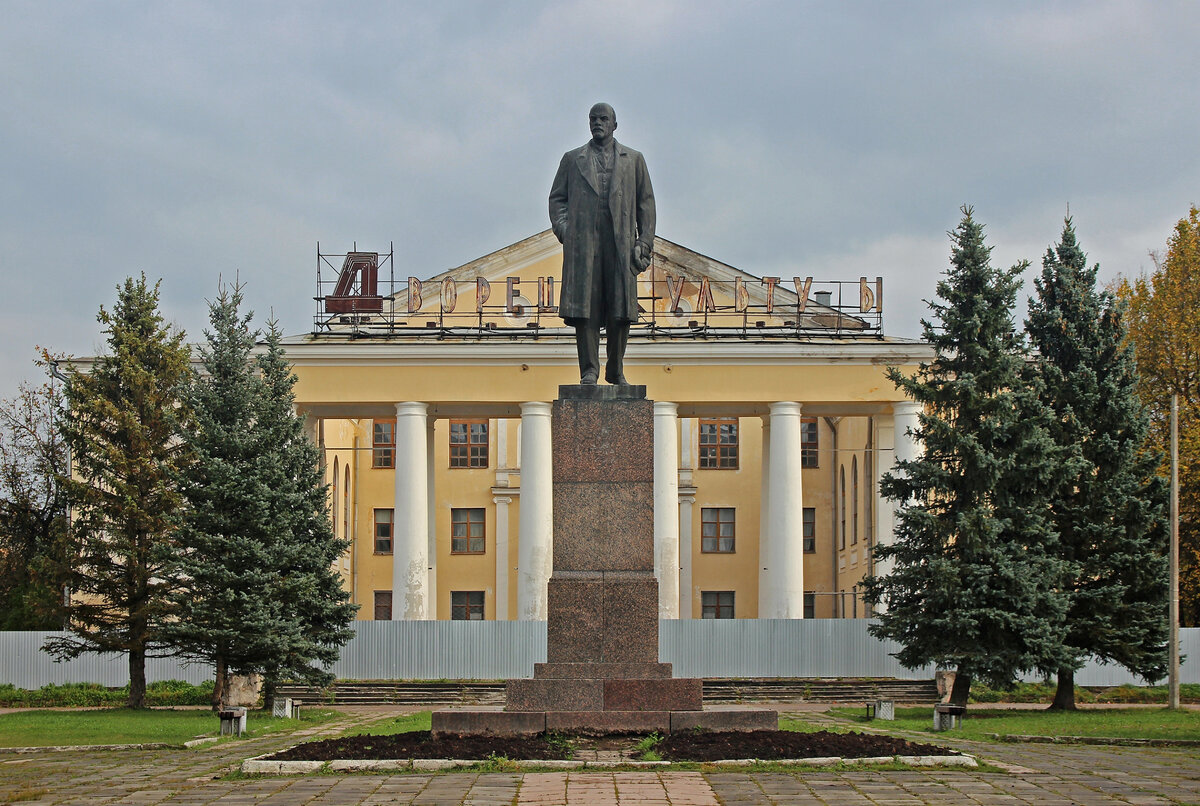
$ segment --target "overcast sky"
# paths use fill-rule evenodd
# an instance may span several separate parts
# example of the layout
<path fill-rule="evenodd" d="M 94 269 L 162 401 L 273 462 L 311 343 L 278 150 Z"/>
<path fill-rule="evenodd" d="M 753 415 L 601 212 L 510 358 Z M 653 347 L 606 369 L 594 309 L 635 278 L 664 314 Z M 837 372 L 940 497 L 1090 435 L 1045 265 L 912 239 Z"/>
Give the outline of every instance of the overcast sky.
<path fill-rule="evenodd" d="M 199 340 L 219 277 L 240 277 L 260 322 L 272 311 L 290 335 L 312 328 L 316 242 L 329 251 L 397 249 L 397 275 L 427 277 L 544 230 L 548 189 L 562 152 L 587 141 L 587 108 L 601 99 L 616 107 L 619 139 L 644 153 L 656 188 L 659 235 L 751 273 L 852 280 L 863 274 L 886 278 L 885 332 L 912 337 L 948 258 L 948 238 L 967 202 L 986 225 L 995 263 L 1039 262 L 1070 208 L 1081 242 L 1104 278 L 1141 272 L 1200 194 L 1199 2 L 737 2 L 626 0 L 615 2 L 93 3 L 0 1 L 0 246 L 6 287 L 0 291 L 0 397 L 33 373 L 34 345 L 81 355 L 104 347 L 95 315 L 127 274 L 160 279 L 165 316 Z"/>

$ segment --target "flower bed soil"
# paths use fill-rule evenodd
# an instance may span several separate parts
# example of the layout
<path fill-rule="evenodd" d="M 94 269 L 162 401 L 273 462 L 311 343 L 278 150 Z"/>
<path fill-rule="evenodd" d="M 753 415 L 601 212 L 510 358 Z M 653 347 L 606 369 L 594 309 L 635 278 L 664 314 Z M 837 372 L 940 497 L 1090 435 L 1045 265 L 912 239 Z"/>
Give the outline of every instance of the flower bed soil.
<path fill-rule="evenodd" d="M 594 749 L 631 749 L 644 735 L 619 734 L 597 737 L 550 741 L 545 734 L 529 737 L 462 736 L 433 739 L 428 730 L 381 736 L 361 735 L 306 743 L 267 757 L 272 760 L 401 759 L 448 759 L 485 760 L 491 757 L 503 757 L 513 760 L 546 760 L 571 758 L 571 746 Z M 898 755 L 949 755 L 955 752 L 937 746 L 913 743 L 893 737 L 859 733 L 834 734 L 828 732 L 802 733 L 775 730 L 746 732 L 716 732 L 688 731 L 667 736 L 656 748 L 662 759 L 676 761 L 707 761 L 745 758 L 767 760 L 839 756 L 848 759 Z"/>
<path fill-rule="evenodd" d="M 667 761 L 711 761 L 731 759 L 749 759 L 770 760 L 825 757 L 862 758 L 901 755 L 910 756 L 953 755 L 955 751 L 932 745 L 911 742 L 895 737 L 854 732 L 838 734 L 822 731 L 808 733 L 776 730 L 747 732 L 680 732 L 666 737 L 655 750 Z"/>
<path fill-rule="evenodd" d="M 514 759 L 541 760 L 566 758 L 563 745 L 551 746 L 544 734 L 531 737 L 462 736 L 434 739 L 429 731 L 414 731 L 390 735 L 359 735 L 305 743 L 267 757 L 270 760 L 310 760 L 325 761 L 343 759 L 459 759 L 484 760 L 492 756 Z"/>

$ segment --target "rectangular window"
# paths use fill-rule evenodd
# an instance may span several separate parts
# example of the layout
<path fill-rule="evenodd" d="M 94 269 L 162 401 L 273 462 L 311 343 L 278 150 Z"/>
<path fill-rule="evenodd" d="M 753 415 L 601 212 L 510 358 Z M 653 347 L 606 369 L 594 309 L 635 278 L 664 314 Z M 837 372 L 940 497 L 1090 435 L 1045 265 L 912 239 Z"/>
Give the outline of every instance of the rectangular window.
<path fill-rule="evenodd" d="M 701 509 L 702 543 L 701 547 L 703 553 L 731 553 L 735 551 L 735 508 L 706 508 Z"/>
<path fill-rule="evenodd" d="M 739 448 L 738 421 L 734 419 L 700 419 L 699 424 L 699 468 L 704 469 L 737 469 L 739 465 Z"/>
<path fill-rule="evenodd" d="M 395 420 L 375 420 L 373 424 L 373 437 L 372 468 L 395 468 L 395 430 L 396 424 Z"/>
<path fill-rule="evenodd" d="M 815 542 L 815 532 L 816 512 L 815 508 L 805 506 L 802 510 L 803 548 L 804 553 L 815 553 L 816 549 Z"/>
<path fill-rule="evenodd" d="M 703 591 L 701 596 L 702 600 L 702 619 L 734 619 L 734 591 Z"/>
<path fill-rule="evenodd" d="M 484 591 L 453 591 L 451 595 L 451 620 L 484 620 Z"/>
<path fill-rule="evenodd" d="M 488 421 L 465 421 L 451 420 L 450 425 L 450 440 L 449 447 L 451 468 L 487 468 L 489 464 L 488 447 Z"/>
<path fill-rule="evenodd" d="M 803 618 L 808 619 L 815 618 L 815 592 L 805 592 L 803 596 Z"/>
<path fill-rule="evenodd" d="M 388 591 L 374 591 L 374 620 L 392 620 L 392 591 Z"/>
<path fill-rule="evenodd" d="M 452 508 L 451 513 L 451 554 L 485 554 L 485 510 L 481 508 Z"/>
<path fill-rule="evenodd" d="M 392 553 L 394 511 L 390 509 L 374 509 L 374 554 L 388 554 Z"/>
<path fill-rule="evenodd" d="M 819 468 L 818 455 L 819 442 L 818 435 L 818 422 L 816 418 L 801 418 L 801 468 Z"/>

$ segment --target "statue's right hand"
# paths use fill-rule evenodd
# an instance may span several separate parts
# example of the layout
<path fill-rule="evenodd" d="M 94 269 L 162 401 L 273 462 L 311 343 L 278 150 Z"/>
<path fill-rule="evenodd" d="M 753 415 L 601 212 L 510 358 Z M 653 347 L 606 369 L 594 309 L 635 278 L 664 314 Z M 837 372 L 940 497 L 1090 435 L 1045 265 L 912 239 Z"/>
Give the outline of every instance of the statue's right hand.
<path fill-rule="evenodd" d="M 652 259 L 652 250 L 648 249 L 643 243 L 637 242 L 634 247 L 631 263 L 635 273 L 640 273 L 649 267 Z"/>

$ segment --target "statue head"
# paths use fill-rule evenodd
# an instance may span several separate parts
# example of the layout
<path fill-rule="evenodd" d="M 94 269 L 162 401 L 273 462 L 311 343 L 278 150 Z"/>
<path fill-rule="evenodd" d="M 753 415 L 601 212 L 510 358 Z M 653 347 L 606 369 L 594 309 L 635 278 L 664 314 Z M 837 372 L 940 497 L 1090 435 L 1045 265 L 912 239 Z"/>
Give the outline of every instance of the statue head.
<path fill-rule="evenodd" d="M 615 112 L 609 104 L 603 103 L 596 103 L 589 112 L 589 125 L 593 140 L 599 144 L 606 144 L 611 141 L 614 132 L 617 127 L 617 121 Z"/>

